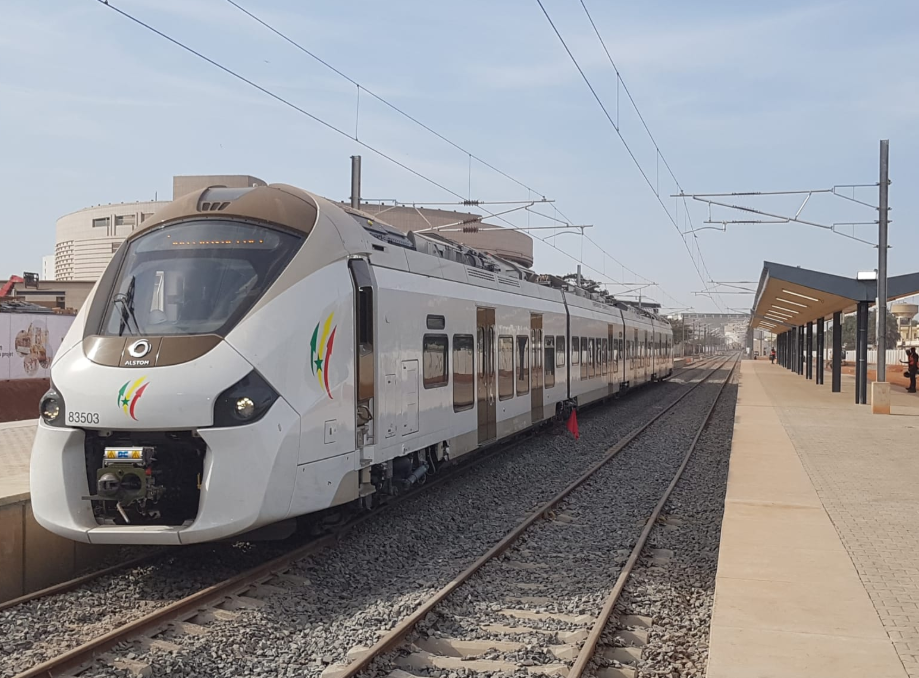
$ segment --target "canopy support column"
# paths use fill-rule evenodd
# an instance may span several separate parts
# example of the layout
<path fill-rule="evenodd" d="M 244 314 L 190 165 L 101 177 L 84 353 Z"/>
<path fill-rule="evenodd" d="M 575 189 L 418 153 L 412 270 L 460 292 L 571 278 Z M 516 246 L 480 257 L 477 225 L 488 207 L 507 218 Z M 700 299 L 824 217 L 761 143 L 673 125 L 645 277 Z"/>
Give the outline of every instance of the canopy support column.
<path fill-rule="evenodd" d="M 825 344 L 825 319 L 822 317 L 817 319 L 817 340 L 816 359 L 817 363 L 816 378 L 816 383 L 820 385 L 824 384 L 824 366 Z"/>
<path fill-rule="evenodd" d="M 857 305 L 856 352 L 856 404 L 867 404 L 867 363 L 868 341 L 868 301 L 859 301 Z"/>
<path fill-rule="evenodd" d="M 813 353 L 814 327 L 812 321 L 808 321 L 806 325 L 806 349 L 805 354 L 806 366 L 805 364 L 806 379 L 810 380 L 813 379 Z"/>
<path fill-rule="evenodd" d="M 835 393 L 841 392 L 841 373 L 842 351 L 842 315 L 840 311 L 833 314 L 832 352 L 831 369 L 832 369 L 831 382 L 831 391 Z"/>
<path fill-rule="evenodd" d="M 799 340 L 798 347 L 798 374 L 803 376 L 805 373 L 804 357 L 805 359 L 805 326 L 801 325 L 798 329 Z"/>

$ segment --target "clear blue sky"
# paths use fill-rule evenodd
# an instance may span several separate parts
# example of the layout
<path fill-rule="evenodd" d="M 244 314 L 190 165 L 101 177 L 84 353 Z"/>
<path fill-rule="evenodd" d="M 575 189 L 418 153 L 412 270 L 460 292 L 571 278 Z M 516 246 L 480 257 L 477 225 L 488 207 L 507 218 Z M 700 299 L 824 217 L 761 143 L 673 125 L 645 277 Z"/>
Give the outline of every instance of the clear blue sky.
<path fill-rule="evenodd" d="M 345 200 L 349 192 L 349 155 L 364 155 L 364 197 L 423 202 L 448 201 L 454 198 L 134 25 L 94 0 L 6 3 L 0 25 L 0 277 L 38 268 L 41 255 L 53 252 L 55 219 L 87 205 L 170 196 L 172 174 L 246 173 Z M 891 274 L 919 269 L 915 238 L 919 84 L 918 4 L 914 2 L 617 2 L 590 0 L 587 5 L 663 153 L 686 192 L 820 188 L 877 181 L 878 139 L 891 139 Z M 573 222 L 595 224 L 591 236 L 614 256 L 664 289 L 645 292 L 662 303 L 715 311 L 715 302 L 691 294 L 702 286 L 680 236 L 644 181 L 564 51 L 535 0 L 449 3 L 412 0 L 301 3 L 284 0 L 239 1 L 364 85 L 391 100 L 451 139 L 551 198 Z M 355 128 L 356 89 L 221 0 L 112 0 L 122 8 L 351 133 Z M 756 280 L 764 259 L 847 274 L 875 267 L 877 250 L 809 226 L 730 226 L 727 232 L 701 231 L 692 248 L 700 247 L 711 276 L 718 280 Z M 465 196 L 469 186 L 469 158 L 365 96 L 360 99 L 359 138 Z M 616 79 L 578 1 L 546 0 L 546 7 L 615 117 Z M 498 200 L 526 199 L 528 191 L 473 162 L 472 198 Z M 872 220 L 876 213 L 841 200 L 815 197 L 804 214 L 821 222 Z M 620 109 L 622 132 L 655 183 L 655 151 L 622 98 Z M 536 269 L 560 274 L 573 271 L 576 261 L 536 242 Z M 585 242 L 583 261 L 619 282 L 636 279 Z M 578 236 L 559 236 L 556 245 L 578 259 L 582 250 Z M 727 296 L 717 300 L 723 307 L 749 307 L 751 296 Z M 796 210 L 793 199 L 753 202 L 767 209 Z M 708 216 L 705 207 L 689 207 L 696 228 Z M 661 195 L 674 192 L 661 169 Z M 876 189 L 861 196 L 875 203 Z"/>

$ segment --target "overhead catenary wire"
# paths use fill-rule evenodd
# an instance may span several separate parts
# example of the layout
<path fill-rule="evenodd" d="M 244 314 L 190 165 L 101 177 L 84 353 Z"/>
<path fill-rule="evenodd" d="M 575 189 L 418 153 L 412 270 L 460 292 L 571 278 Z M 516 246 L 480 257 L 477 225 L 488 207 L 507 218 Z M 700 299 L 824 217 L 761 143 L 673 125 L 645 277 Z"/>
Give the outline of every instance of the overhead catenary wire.
<path fill-rule="evenodd" d="M 500 169 L 437 131 L 392 102 L 374 92 L 299 42 L 253 12 L 235 0 L 224 0 L 229 4 L 286 42 L 358 88 L 365 93 L 467 156 L 470 162 L 469 191 L 471 195 L 471 161 L 474 160 L 525 189 L 530 193 L 540 195 L 546 201 L 546 194 L 533 188 L 521 180 Z M 630 272 L 650 282 L 648 278 L 639 274 L 625 266 L 601 247 L 604 254 Z M 567 224 L 571 224 L 571 219 L 556 207 Z M 545 239 L 536 238 L 560 251 L 559 249 Z M 595 241 L 590 240 L 596 247 L 600 247 Z M 626 89 L 630 100 L 634 101 Z M 666 295 L 675 301 L 671 295 Z"/>
<path fill-rule="evenodd" d="M 391 102 L 369 89 L 280 30 L 234 0 L 225 0 L 231 5 L 291 45 L 357 87 L 365 93 L 417 125 L 421 127 L 433 135 L 469 157 L 470 161 L 474 160 L 523 188 L 545 198 L 545 193 L 532 188 L 525 183 L 488 162 L 457 143 L 453 141 Z"/>
<path fill-rule="evenodd" d="M 675 219 L 662 200 L 658 190 L 638 160 L 621 131 L 620 125 L 616 123 L 588 77 L 549 14 L 542 0 L 536 0 L 547 21 L 581 76 L 609 123 L 616 133 L 639 172 L 661 206 L 673 226 L 679 234 L 693 266 L 704 286 L 706 278 L 702 271 L 709 272 L 697 241 L 696 248 L 701 266 L 697 263 L 686 237 L 679 227 Z M 622 85 L 640 118 L 654 145 L 657 154 L 661 155 L 658 144 L 651 133 L 631 95 L 628 91 L 618 69 L 615 65 L 594 22 L 582 0 L 581 4 L 585 11 L 616 73 L 618 83 Z M 679 183 L 663 156 L 664 163 L 679 188 Z M 687 219 L 691 219 L 684 200 Z M 710 297 L 716 305 L 721 306 L 714 298 Z"/>
<path fill-rule="evenodd" d="M 448 193 L 461 201 L 468 201 L 468 198 L 383 151 L 359 139 L 337 126 L 325 120 L 287 99 L 206 55 L 106 0 L 95 0 L 100 4 L 114 11 L 125 18 L 238 80 L 344 137 L 428 183 Z M 583 262 L 583 257 L 579 259 L 544 238 L 532 236 L 571 259 L 580 263 L 608 280 L 613 285 L 623 284 L 598 269 Z M 513 228 L 518 228 L 506 219 L 476 204 L 476 207 L 491 217 L 496 217 Z M 496 171 L 522 186 L 527 186 L 496 168 Z M 471 157 L 479 158 L 464 149 L 460 149 Z M 365 88 L 361 88 L 371 96 L 378 97 Z M 543 193 L 527 188 L 538 195 Z M 613 257 L 600 248 L 606 256 Z M 330 69 L 338 70 L 327 64 Z M 435 135 L 442 136 L 432 130 Z M 444 137 L 451 145 L 455 145 Z"/>

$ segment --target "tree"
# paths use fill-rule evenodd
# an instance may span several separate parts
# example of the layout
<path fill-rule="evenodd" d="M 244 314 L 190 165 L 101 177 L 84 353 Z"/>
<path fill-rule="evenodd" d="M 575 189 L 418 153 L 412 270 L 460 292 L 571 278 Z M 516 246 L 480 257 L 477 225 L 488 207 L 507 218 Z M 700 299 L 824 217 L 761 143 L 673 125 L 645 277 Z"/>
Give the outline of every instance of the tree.
<path fill-rule="evenodd" d="M 843 322 L 842 333 L 842 342 L 844 350 L 854 350 L 856 347 L 856 332 L 857 324 L 856 315 L 853 314 L 846 317 Z M 887 323 L 886 340 L 888 348 L 895 348 L 899 342 L 899 334 L 896 318 L 888 312 L 886 317 Z M 869 345 L 876 345 L 876 311 L 871 311 L 869 315 L 868 324 L 868 341 Z"/>
<path fill-rule="evenodd" d="M 686 324 L 684 320 L 677 318 L 669 320 L 673 333 L 674 343 L 678 344 L 683 342 L 684 340 L 688 342 L 693 339 L 693 329 L 691 324 Z"/>

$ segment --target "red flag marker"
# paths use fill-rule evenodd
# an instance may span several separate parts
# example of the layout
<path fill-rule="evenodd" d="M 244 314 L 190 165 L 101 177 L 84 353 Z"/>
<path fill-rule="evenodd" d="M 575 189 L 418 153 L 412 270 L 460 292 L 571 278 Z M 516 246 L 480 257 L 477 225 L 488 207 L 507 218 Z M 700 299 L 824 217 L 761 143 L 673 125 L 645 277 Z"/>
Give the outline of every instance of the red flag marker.
<path fill-rule="evenodd" d="M 576 414 L 576 410 L 572 409 L 571 414 L 567 423 L 567 428 L 573 435 L 576 440 L 579 439 L 579 432 Z"/>

